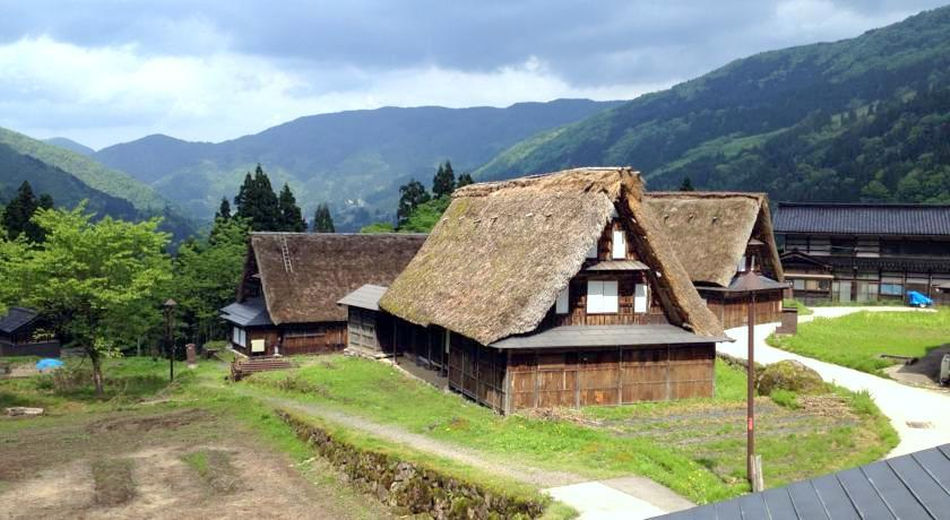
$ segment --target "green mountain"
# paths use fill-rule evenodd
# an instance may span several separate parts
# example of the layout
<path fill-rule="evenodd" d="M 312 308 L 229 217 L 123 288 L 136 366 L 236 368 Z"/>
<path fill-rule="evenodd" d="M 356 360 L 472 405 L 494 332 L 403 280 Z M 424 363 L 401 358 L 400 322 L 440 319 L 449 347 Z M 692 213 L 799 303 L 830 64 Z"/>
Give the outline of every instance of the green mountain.
<path fill-rule="evenodd" d="M 128 220 L 147 218 L 154 215 L 160 215 L 164 217 L 163 229 L 172 233 L 176 239 L 182 239 L 195 231 L 194 225 L 152 189 L 124 173 L 104 166 L 92 159 L 58 146 L 42 142 L 10 130 L 0 128 L 0 200 L 8 200 L 24 180 L 29 181 L 35 193 L 50 193 L 57 205 L 71 207 L 83 199 L 89 199 L 89 209 L 101 215 L 107 215 Z"/>
<path fill-rule="evenodd" d="M 64 137 L 55 137 L 51 138 L 43 139 L 43 142 L 66 149 L 85 156 L 90 156 L 95 153 L 95 150 L 80 143 Z"/>
<path fill-rule="evenodd" d="M 307 216 L 320 203 L 329 201 L 338 230 L 353 230 L 373 220 L 390 220 L 395 211 L 399 186 L 413 177 L 429 185 L 439 163 L 450 158 L 457 172 L 471 171 L 516 142 L 538 132 L 579 120 L 620 103 L 583 100 L 559 100 L 546 103 L 521 103 L 505 108 L 482 107 L 461 109 L 434 107 L 399 108 L 353 111 L 304 117 L 259 133 L 220 143 L 187 142 L 158 134 L 100 150 L 93 157 L 104 164 L 126 171 L 201 219 L 210 219 L 223 196 L 234 197 L 245 173 L 261 163 L 276 187 L 288 181 Z"/>
<path fill-rule="evenodd" d="M 902 22 L 846 40 L 802 46 L 754 55 L 662 92 L 649 94 L 574 124 L 538 134 L 509 148 L 474 173 L 479 180 L 496 179 L 581 165 L 632 165 L 644 173 L 652 189 L 674 188 L 687 176 L 698 189 L 767 190 L 775 200 L 813 200 L 950 201 L 950 6 L 915 15 Z"/>

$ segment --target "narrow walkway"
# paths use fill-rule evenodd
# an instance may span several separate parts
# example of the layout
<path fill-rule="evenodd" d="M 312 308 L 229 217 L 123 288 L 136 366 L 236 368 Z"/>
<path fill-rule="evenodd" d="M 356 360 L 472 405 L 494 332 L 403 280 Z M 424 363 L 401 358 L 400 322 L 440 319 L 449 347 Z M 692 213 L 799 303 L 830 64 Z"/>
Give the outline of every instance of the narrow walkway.
<path fill-rule="evenodd" d="M 265 401 L 272 406 L 280 407 L 313 416 L 421 451 L 456 461 L 479 469 L 533 485 L 546 491 L 554 498 L 576 509 L 582 520 L 610 520 L 615 519 L 640 520 L 666 513 L 689 508 L 695 505 L 671 490 L 644 477 L 632 476 L 594 482 L 574 473 L 536 468 L 509 460 L 501 460 L 481 452 L 414 433 L 395 425 L 383 424 L 315 403 L 306 403 L 286 398 L 262 396 L 244 387 L 234 387 L 235 392 Z"/>
<path fill-rule="evenodd" d="M 863 372 L 784 351 L 767 345 L 765 340 L 779 324 L 771 323 L 755 326 L 755 359 L 758 363 L 769 364 L 784 360 L 796 360 L 817 371 L 824 380 L 855 391 L 868 391 L 880 409 L 890 420 L 900 437 L 900 443 L 887 457 L 891 457 L 944 444 L 950 440 L 950 395 L 925 389 L 908 386 Z M 817 307 L 812 316 L 802 316 L 800 322 L 806 322 L 818 317 L 834 318 L 865 310 L 873 312 L 895 311 L 926 312 L 906 307 Z M 747 358 L 747 328 L 741 327 L 727 330 L 727 335 L 737 340 L 733 343 L 719 343 L 716 351 L 741 359 Z"/>

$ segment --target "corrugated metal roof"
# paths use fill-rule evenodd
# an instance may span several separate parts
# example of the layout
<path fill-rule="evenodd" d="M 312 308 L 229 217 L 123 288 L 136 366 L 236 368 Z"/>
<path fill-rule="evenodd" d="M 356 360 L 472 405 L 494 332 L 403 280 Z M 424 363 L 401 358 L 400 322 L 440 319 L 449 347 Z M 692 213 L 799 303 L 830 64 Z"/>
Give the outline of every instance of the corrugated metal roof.
<path fill-rule="evenodd" d="M 38 316 L 38 312 L 32 309 L 20 307 L 11 307 L 6 315 L 0 317 L 0 331 L 8 334 L 13 332 L 32 321 Z"/>
<path fill-rule="evenodd" d="M 370 284 L 366 284 L 345 296 L 337 302 L 339 304 L 371 310 L 378 311 L 379 309 L 378 303 L 380 299 L 386 291 L 388 287 Z"/>
<path fill-rule="evenodd" d="M 950 205 L 878 204 L 800 203 L 779 202 L 774 227 L 776 233 L 820 233 L 843 234 L 943 236 L 950 237 Z"/>
<path fill-rule="evenodd" d="M 695 519 L 742 520 L 752 518 L 767 518 L 775 520 L 834 520 L 868 518 L 891 519 L 950 519 L 950 444 L 941 446 L 808 480 L 723 502 L 702 506 L 658 517 L 664 520 L 691 520 Z"/>
<path fill-rule="evenodd" d="M 588 271 L 617 271 L 634 270 L 638 271 L 650 269 L 646 264 L 636 260 L 609 260 L 596 263 L 585 269 Z"/>
<path fill-rule="evenodd" d="M 267 326 L 273 324 L 267 311 L 266 307 L 262 298 L 251 298 L 239 303 L 232 303 L 220 310 L 222 319 L 236 324 L 243 327 L 252 326 Z"/>
<path fill-rule="evenodd" d="M 646 345 L 685 344 L 706 343 L 733 340 L 723 337 L 700 336 L 676 326 L 665 324 L 653 325 L 615 325 L 593 326 L 565 326 L 552 328 L 536 334 L 509 337 L 489 345 L 499 349 L 540 349 L 544 348 Z"/>

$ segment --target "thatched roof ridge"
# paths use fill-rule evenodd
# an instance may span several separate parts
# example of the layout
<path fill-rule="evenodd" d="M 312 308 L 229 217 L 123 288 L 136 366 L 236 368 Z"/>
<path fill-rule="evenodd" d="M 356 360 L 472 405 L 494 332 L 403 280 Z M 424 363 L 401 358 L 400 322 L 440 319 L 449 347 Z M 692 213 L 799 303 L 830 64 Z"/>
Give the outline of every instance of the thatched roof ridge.
<path fill-rule="evenodd" d="M 427 236 L 421 234 L 407 234 L 387 233 L 373 234 L 256 232 L 251 234 L 250 246 L 259 274 L 268 312 L 274 324 L 345 321 L 346 309 L 335 303 L 350 292 L 366 284 L 389 285 L 417 252 Z"/>
<path fill-rule="evenodd" d="M 471 185 L 456 191 L 451 204 L 421 249 L 379 302 L 381 309 L 419 325 L 439 325 L 487 345 L 504 337 L 534 331 L 553 304 L 558 293 L 579 271 L 591 246 L 595 244 L 614 211 L 625 201 L 641 229 L 636 231 L 662 275 L 660 282 L 668 296 L 672 322 L 686 324 L 700 334 L 716 335 L 722 328 L 703 304 L 672 251 L 654 251 L 669 247 L 661 229 L 640 201 L 644 189 L 639 174 L 630 168 L 582 168 L 512 180 Z"/>
<path fill-rule="evenodd" d="M 740 192 L 678 192 L 650 192 L 646 194 L 645 200 L 659 220 L 676 239 L 673 245 L 681 262 L 694 282 L 713 284 L 727 288 L 735 274 L 737 265 L 751 239 L 758 239 L 766 245 L 768 269 L 777 280 L 783 281 L 784 277 L 774 238 L 767 194 L 762 193 Z"/>

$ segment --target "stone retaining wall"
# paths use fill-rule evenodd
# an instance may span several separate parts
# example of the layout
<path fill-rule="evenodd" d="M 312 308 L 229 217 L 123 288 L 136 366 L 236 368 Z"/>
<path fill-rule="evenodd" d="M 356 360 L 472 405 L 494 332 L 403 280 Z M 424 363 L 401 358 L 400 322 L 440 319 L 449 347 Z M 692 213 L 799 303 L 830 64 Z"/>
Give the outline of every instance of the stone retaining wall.
<path fill-rule="evenodd" d="M 293 428 L 298 437 L 306 442 L 342 472 L 345 479 L 360 488 L 377 496 L 380 501 L 406 514 L 427 514 L 436 519 L 527 519 L 540 517 L 544 512 L 545 501 L 509 496 L 488 490 L 483 487 L 448 476 L 416 463 L 399 460 L 391 455 L 363 449 L 344 441 L 335 439 L 327 431 L 301 420 L 290 413 L 278 410 L 278 415 Z"/>

